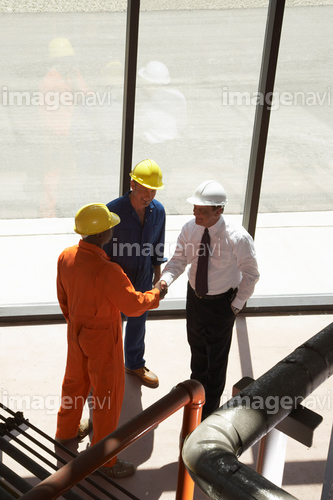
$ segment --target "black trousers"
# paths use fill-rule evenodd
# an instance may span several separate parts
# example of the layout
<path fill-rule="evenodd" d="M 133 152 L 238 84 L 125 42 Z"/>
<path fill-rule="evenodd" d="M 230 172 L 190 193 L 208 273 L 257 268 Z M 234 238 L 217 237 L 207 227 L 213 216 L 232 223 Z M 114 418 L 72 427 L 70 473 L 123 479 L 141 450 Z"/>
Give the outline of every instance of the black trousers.
<path fill-rule="evenodd" d="M 199 299 L 188 282 L 186 309 L 187 329 L 187 336 L 191 351 L 191 378 L 199 381 L 205 389 L 206 397 L 206 402 L 203 409 L 203 418 L 206 417 L 220 406 L 220 399 L 225 386 L 229 351 L 230 351 L 233 327 L 236 317 L 231 308 L 230 304 L 233 299 L 234 294 L 233 290 L 221 297 L 214 299 Z"/>

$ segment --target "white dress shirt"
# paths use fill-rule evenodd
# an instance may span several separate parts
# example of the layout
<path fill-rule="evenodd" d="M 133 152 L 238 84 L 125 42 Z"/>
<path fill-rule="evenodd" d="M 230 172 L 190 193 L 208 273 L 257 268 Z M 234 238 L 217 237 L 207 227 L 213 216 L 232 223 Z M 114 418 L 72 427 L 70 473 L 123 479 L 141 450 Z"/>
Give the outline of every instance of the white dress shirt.
<path fill-rule="evenodd" d="M 240 310 L 253 293 L 255 285 L 259 278 L 259 274 L 253 239 L 243 227 L 236 228 L 226 222 L 222 214 L 217 223 L 208 228 L 210 237 L 210 249 L 208 267 L 208 295 L 215 295 L 223 293 L 232 288 L 238 287 L 238 293 L 231 304 Z M 201 245 L 201 239 L 205 228 L 196 224 L 194 218 L 184 225 L 178 238 L 175 253 L 163 270 L 161 278 L 168 286 L 180 276 L 189 264 L 188 277 L 191 287 L 195 290 L 195 280 L 198 258 L 202 250 Z"/>

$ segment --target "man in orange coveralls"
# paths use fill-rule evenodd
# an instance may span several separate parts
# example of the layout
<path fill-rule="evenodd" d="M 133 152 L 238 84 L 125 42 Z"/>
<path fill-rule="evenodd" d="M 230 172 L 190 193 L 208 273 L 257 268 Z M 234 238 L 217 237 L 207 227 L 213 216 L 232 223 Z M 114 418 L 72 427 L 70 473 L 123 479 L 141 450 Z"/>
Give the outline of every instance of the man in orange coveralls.
<path fill-rule="evenodd" d="M 143 293 L 137 292 L 120 266 L 110 261 L 102 247 L 112 239 L 112 228 L 120 222 L 120 217 L 109 211 L 106 205 L 97 203 L 83 206 L 76 214 L 74 230 L 83 237 L 78 244 L 64 250 L 58 258 L 57 290 L 59 303 L 67 323 L 68 354 L 65 374 L 62 387 L 62 398 L 57 420 L 56 442 L 63 444 L 76 437 L 83 437 L 88 434 L 89 428 L 83 429 L 80 420 L 85 402 L 90 390 L 93 389 L 93 434 L 92 445 L 111 433 L 116 429 L 121 409 L 124 392 L 124 370 L 122 332 L 120 309 L 128 316 L 139 316 L 147 310 L 157 308 L 160 300 L 164 295 L 158 283 L 152 290 Z M 106 463 L 100 469 L 110 477 L 120 478 L 134 474 L 134 464 L 115 458 Z"/>

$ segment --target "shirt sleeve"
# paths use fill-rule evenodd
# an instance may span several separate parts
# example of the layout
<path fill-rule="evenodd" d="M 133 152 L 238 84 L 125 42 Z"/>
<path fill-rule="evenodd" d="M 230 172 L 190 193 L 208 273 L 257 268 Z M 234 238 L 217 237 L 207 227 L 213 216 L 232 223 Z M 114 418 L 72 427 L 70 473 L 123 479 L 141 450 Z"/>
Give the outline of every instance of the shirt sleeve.
<path fill-rule="evenodd" d="M 58 259 L 57 270 L 57 295 L 60 307 L 65 318 L 67 322 L 69 317 L 68 304 L 67 295 L 63 286 L 63 285 L 61 277 L 61 268 L 62 258 L 63 260 L 62 254 L 61 254 Z"/>
<path fill-rule="evenodd" d="M 158 266 L 162 264 L 168 260 L 164 257 L 165 235 L 165 223 L 166 219 L 164 207 L 160 211 L 160 216 L 159 231 L 157 232 L 155 240 L 153 244 L 154 252 L 151 260 L 153 266 Z"/>
<path fill-rule="evenodd" d="M 172 283 L 183 273 L 187 266 L 186 245 L 185 229 L 183 228 L 177 240 L 176 248 L 174 254 L 163 270 L 161 277 L 161 279 L 165 281 L 169 287 Z"/>
<path fill-rule="evenodd" d="M 247 233 L 242 235 L 240 241 L 235 245 L 234 250 L 237 260 L 237 264 L 238 268 L 242 274 L 242 278 L 238 287 L 238 291 L 236 296 L 232 303 L 234 307 L 241 309 L 254 292 L 255 285 L 258 281 L 260 276 L 256 256 L 253 240 L 251 236 Z"/>
<path fill-rule="evenodd" d="M 108 273 L 103 273 L 106 292 L 108 297 L 117 308 L 127 316 L 139 316 L 148 310 L 157 308 L 159 306 L 160 292 L 155 288 L 143 293 L 136 290 L 127 276 L 119 265 L 114 263 L 109 263 L 111 266 Z"/>

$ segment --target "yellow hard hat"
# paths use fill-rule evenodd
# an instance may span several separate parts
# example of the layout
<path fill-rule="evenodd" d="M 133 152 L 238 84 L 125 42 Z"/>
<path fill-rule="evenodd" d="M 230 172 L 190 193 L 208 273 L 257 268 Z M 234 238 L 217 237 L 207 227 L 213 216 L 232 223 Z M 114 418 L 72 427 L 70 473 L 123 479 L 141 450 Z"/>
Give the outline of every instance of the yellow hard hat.
<path fill-rule="evenodd" d="M 123 82 L 124 72 L 123 67 L 120 61 L 115 60 L 109 62 L 105 65 L 101 71 L 101 75 L 109 82 L 113 84 L 116 83 L 122 84 Z"/>
<path fill-rule="evenodd" d="M 150 189 L 155 190 L 163 189 L 164 187 L 162 180 L 162 172 L 160 168 L 154 160 L 147 159 L 138 163 L 130 174 L 131 178 L 143 186 Z"/>
<path fill-rule="evenodd" d="M 75 222 L 74 231 L 81 235 L 94 235 L 110 229 L 120 223 L 120 218 L 117 214 L 110 212 L 106 205 L 101 203 L 90 203 L 79 209 L 75 217 Z"/>
<path fill-rule="evenodd" d="M 74 54 L 74 50 L 72 45 L 70 41 L 66 38 L 59 37 L 61 38 L 55 38 L 50 41 L 49 46 L 49 56 L 52 58 L 56 58 L 69 56 L 73 56 Z"/>

